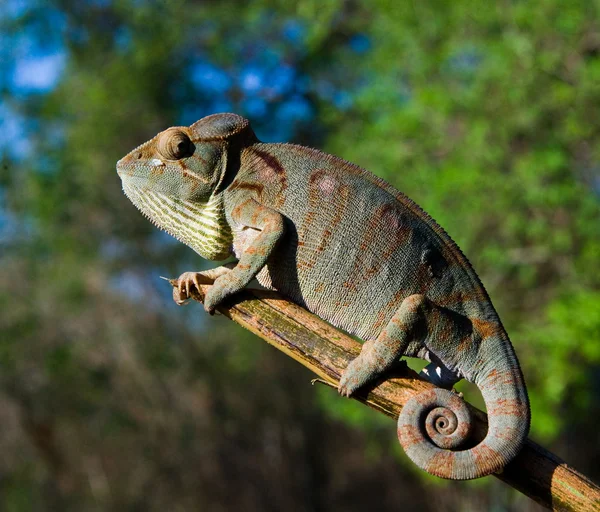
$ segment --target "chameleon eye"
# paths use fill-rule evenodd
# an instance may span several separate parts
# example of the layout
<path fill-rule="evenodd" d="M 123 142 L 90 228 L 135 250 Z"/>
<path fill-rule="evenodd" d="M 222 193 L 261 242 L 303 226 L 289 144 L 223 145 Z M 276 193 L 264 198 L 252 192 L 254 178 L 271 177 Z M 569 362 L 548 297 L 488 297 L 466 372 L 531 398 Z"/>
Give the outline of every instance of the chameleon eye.
<path fill-rule="evenodd" d="M 191 156 L 195 152 L 195 147 L 187 134 L 179 128 L 169 128 L 160 135 L 157 149 L 162 157 L 169 160 L 177 160 Z"/>

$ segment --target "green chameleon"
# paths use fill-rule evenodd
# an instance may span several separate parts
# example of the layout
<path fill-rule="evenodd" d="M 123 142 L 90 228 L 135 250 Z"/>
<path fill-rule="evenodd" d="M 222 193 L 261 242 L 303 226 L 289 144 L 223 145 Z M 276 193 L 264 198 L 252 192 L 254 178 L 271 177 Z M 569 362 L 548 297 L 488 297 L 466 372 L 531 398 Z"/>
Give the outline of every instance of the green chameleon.
<path fill-rule="evenodd" d="M 499 471 L 520 452 L 530 427 L 530 408 L 524 379 L 511 342 L 479 278 L 464 255 L 443 229 L 413 201 L 364 169 L 329 154 L 298 145 L 260 143 L 246 118 L 233 114 L 215 114 L 202 119 L 188 127 L 171 127 L 131 152 L 116 164 L 125 194 L 146 217 L 205 258 L 220 261 L 234 254 L 238 261 L 233 267 L 221 272 L 186 272 L 178 279 L 178 302 L 186 301 L 190 289 L 203 275 L 217 278 L 205 297 L 205 309 L 211 314 L 217 305 L 249 284 L 255 277 L 262 286 L 279 292 L 339 328 L 366 340 L 358 357 L 350 363 L 340 379 L 339 392 L 346 397 L 386 372 L 403 356 L 419 357 L 431 362 L 421 373 L 439 387 L 413 398 L 403 409 L 398 422 L 398 438 L 409 457 L 425 471 L 447 479 L 472 479 Z M 471 421 L 465 402 L 450 390 L 462 378 L 478 385 L 487 407 L 489 426 L 486 438 L 475 446 L 464 449 Z"/>

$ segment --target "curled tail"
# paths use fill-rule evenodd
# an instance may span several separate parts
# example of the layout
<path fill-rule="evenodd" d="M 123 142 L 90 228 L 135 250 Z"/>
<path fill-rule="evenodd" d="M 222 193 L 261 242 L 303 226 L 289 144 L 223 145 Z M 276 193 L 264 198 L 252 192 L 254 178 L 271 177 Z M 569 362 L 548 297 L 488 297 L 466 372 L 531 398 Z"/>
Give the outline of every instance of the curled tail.
<path fill-rule="evenodd" d="M 474 447 L 461 450 L 461 446 L 467 445 L 474 423 L 466 403 L 452 391 L 438 388 L 419 394 L 404 406 L 398 420 L 398 438 L 409 458 L 422 469 L 433 475 L 443 478 L 461 480 L 479 478 L 499 471 L 517 455 L 527 438 L 530 422 L 529 402 L 523 376 L 509 344 L 511 367 L 505 370 L 493 369 L 478 375 L 473 382 L 479 387 L 486 405 L 488 417 L 488 431 L 486 437 Z"/>

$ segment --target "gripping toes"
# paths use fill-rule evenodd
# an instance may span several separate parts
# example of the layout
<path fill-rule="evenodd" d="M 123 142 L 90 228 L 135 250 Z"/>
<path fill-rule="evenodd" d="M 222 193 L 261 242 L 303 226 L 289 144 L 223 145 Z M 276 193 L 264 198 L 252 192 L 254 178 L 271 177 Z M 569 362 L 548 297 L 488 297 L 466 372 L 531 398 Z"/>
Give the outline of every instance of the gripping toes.
<path fill-rule="evenodd" d="M 346 397 L 349 397 L 370 380 L 372 376 L 372 372 L 369 371 L 363 362 L 363 358 L 358 355 L 348 366 L 342 375 L 338 389 L 339 394 Z"/>
<path fill-rule="evenodd" d="M 201 284 L 209 284 L 207 280 L 203 274 L 199 272 L 184 272 L 177 280 L 177 284 L 173 289 L 173 299 L 178 305 L 182 305 L 186 303 L 186 301 L 192 297 L 191 293 L 193 289 L 199 290 Z"/>

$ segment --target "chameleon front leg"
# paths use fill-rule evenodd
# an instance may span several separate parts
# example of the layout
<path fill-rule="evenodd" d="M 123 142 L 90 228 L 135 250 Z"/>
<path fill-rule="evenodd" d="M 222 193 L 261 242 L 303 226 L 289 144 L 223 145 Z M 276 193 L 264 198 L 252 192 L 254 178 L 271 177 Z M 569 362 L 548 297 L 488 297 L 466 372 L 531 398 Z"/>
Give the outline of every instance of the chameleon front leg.
<path fill-rule="evenodd" d="M 237 263 L 230 271 L 220 273 L 209 290 L 204 301 L 204 309 L 213 315 L 215 307 L 227 298 L 245 288 L 267 262 L 268 258 L 285 232 L 285 226 L 284 217 L 278 212 L 259 203 L 253 199 L 248 199 L 234 208 L 231 214 L 233 221 L 240 226 L 252 228 L 258 231 L 257 235 L 246 245 Z M 201 273 L 185 273 L 179 279 L 182 284 L 178 289 L 182 299 L 185 300 L 184 288 L 189 285 L 190 277 L 195 284 L 194 277 Z"/>
<path fill-rule="evenodd" d="M 398 310 L 376 339 L 368 341 L 363 345 L 360 355 L 350 363 L 344 372 L 340 381 L 339 392 L 344 396 L 349 396 L 361 387 L 377 378 L 392 368 L 405 353 L 410 342 L 423 344 L 428 335 L 435 346 L 437 343 L 436 337 L 449 334 L 458 335 L 461 327 L 449 313 L 432 302 L 425 295 L 415 294 L 405 298 Z M 439 387 L 450 388 L 460 379 L 455 373 L 446 368 L 436 355 L 432 353 L 432 362 L 420 373 Z"/>

